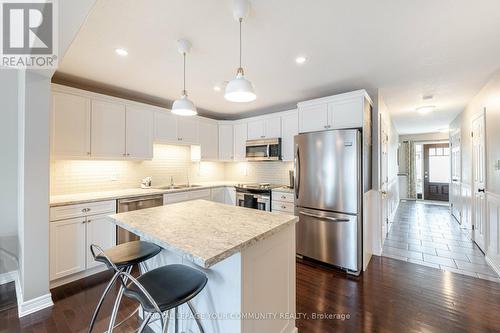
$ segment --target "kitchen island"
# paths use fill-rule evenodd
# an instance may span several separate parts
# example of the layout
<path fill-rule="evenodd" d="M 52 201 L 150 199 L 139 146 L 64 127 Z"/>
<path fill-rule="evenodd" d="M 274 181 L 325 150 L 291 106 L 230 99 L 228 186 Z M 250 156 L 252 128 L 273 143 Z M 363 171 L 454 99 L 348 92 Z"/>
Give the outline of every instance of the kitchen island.
<path fill-rule="evenodd" d="M 202 270 L 208 277 L 209 281 L 204 290 L 194 299 L 194 303 L 201 316 L 206 332 L 227 333 L 249 332 L 270 333 L 295 331 L 295 224 L 299 219 L 295 216 L 272 213 L 202 200 L 194 200 L 158 207 L 112 215 L 108 218 L 119 226 L 139 235 L 141 239 L 155 243 L 164 248 L 161 253 L 147 262 L 149 269 L 175 263 L 181 263 Z M 189 318 L 187 309 L 180 308 L 181 315 L 186 314 L 185 320 L 181 320 L 181 331 L 198 332 L 194 322 Z M 153 324 L 152 328 L 158 330 L 159 326 Z"/>

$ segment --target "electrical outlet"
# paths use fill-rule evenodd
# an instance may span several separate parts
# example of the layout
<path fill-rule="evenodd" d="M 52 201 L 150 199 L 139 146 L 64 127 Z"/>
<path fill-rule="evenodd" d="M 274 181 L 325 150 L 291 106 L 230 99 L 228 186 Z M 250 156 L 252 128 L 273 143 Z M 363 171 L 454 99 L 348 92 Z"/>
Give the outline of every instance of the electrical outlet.
<path fill-rule="evenodd" d="M 110 180 L 113 181 L 117 181 L 118 179 L 118 174 L 117 172 L 113 172 L 110 177 Z"/>

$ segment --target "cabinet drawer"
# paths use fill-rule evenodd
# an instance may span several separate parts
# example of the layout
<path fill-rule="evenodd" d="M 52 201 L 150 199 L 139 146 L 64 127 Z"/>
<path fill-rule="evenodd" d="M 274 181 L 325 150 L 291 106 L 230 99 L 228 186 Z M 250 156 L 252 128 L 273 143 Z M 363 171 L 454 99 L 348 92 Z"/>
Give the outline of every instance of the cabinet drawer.
<path fill-rule="evenodd" d="M 50 221 L 56 221 L 60 220 L 100 214 L 104 214 L 108 213 L 111 214 L 116 212 L 116 200 L 109 200 L 107 201 L 95 202 L 61 206 L 53 207 L 50 208 Z"/>
<path fill-rule="evenodd" d="M 275 191 L 271 194 L 273 195 L 273 200 L 291 203 L 295 202 L 294 201 L 294 193 L 283 192 L 279 192 Z"/>
<path fill-rule="evenodd" d="M 294 211 L 294 204 L 285 202 L 275 201 L 273 199 L 272 204 L 272 211 L 281 211 L 289 213 L 293 215 Z"/>
<path fill-rule="evenodd" d="M 201 199 L 205 199 L 210 200 L 211 196 L 211 194 L 210 189 L 206 189 L 202 190 L 199 190 L 187 192 L 190 200 Z"/>
<path fill-rule="evenodd" d="M 176 193 L 164 194 L 164 205 L 169 204 L 186 201 L 190 199 L 188 193 L 189 192 L 179 192 L 181 193 Z"/>

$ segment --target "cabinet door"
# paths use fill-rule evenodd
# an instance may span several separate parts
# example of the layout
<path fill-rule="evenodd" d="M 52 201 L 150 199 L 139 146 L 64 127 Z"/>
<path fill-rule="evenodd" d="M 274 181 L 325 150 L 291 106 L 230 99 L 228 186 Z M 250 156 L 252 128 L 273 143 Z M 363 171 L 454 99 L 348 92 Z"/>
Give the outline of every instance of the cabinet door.
<path fill-rule="evenodd" d="M 164 194 L 164 198 L 163 203 L 165 205 L 174 203 L 179 202 L 187 201 L 190 199 L 188 193 L 189 192 L 179 192 L 181 193 L 176 193 Z"/>
<path fill-rule="evenodd" d="M 55 92 L 52 97 L 51 128 L 51 148 L 53 156 L 64 157 L 87 157 L 91 155 L 90 136 L 90 114 L 91 110 L 90 99 L 70 94 Z"/>
<path fill-rule="evenodd" d="M 210 189 L 202 189 L 204 190 L 187 191 L 189 200 L 203 199 L 204 200 L 211 200 L 211 193 Z"/>
<path fill-rule="evenodd" d="M 106 218 L 107 214 L 97 215 L 87 217 L 86 224 L 86 243 L 85 247 L 86 251 L 86 264 L 87 269 L 103 265 L 103 264 L 95 261 L 90 251 L 90 245 L 94 244 L 98 245 L 105 250 L 112 247 L 116 245 L 116 227 L 113 223 L 109 222 Z"/>
<path fill-rule="evenodd" d="M 201 120 L 199 123 L 199 140 L 201 147 L 201 160 L 214 160 L 218 158 L 218 128 L 217 123 L 206 122 Z"/>
<path fill-rule="evenodd" d="M 211 191 L 211 201 L 217 202 L 220 203 L 224 203 L 226 202 L 225 198 L 225 194 L 226 192 L 224 187 L 221 187 L 217 188 L 212 188 Z"/>
<path fill-rule="evenodd" d="M 236 204 L 236 191 L 234 187 L 225 187 L 225 202 L 226 204 L 235 206 Z"/>
<path fill-rule="evenodd" d="M 154 113 L 154 141 L 161 143 L 170 143 L 178 141 L 177 130 L 177 117 L 171 113 L 167 111 L 159 111 Z"/>
<path fill-rule="evenodd" d="M 260 139 L 266 137 L 265 132 L 265 121 L 263 120 L 254 120 L 256 121 L 252 121 L 248 122 L 247 134 L 248 140 Z"/>
<path fill-rule="evenodd" d="M 299 130 L 301 133 L 308 132 L 317 131 L 321 130 L 328 129 L 328 107 L 326 103 L 322 104 L 314 105 L 311 106 L 299 107 Z"/>
<path fill-rule="evenodd" d="M 234 160 L 245 160 L 246 158 L 246 152 L 247 130 L 247 124 L 245 123 L 234 124 Z"/>
<path fill-rule="evenodd" d="M 233 154 L 233 147 L 234 143 L 233 136 L 233 125 L 229 124 L 219 124 L 219 160 L 232 160 L 234 155 Z"/>
<path fill-rule="evenodd" d="M 328 103 L 328 123 L 331 128 L 339 129 L 348 128 L 359 128 L 363 126 L 363 97 L 356 97 L 356 98 L 339 101 Z"/>
<path fill-rule="evenodd" d="M 151 111 L 145 108 L 127 106 L 126 115 L 126 153 L 128 158 L 145 160 L 146 159 L 153 159 L 153 115 Z"/>
<path fill-rule="evenodd" d="M 49 243 L 50 253 L 50 280 L 54 280 L 69 275 L 85 270 L 86 264 L 85 217 L 65 220 L 54 222 L 50 222 L 50 239 Z"/>
<path fill-rule="evenodd" d="M 295 112 L 285 115 L 281 117 L 282 129 L 282 159 L 285 161 L 292 161 L 294 158 L 294 136 L 298 134 L 298 113 L 296 110 Z"/>
<path fill-rule="evenodd" d="M 94 100 L 92 103 L 92 111 L 91 142 L 92 156 L 96 157 L 107 158 L 125 157 L 126 153 L 125 144 L 125 105 L 116 103 Z"/>
<path fill-rule="evenodd" d="M 179 116 L 177 120 L 177 130 L 178 140 L 180 143 L 193 144 L 199 144 L 198 121 L 196 118 L 190 117 L 185 117 Z"/>
<path fill-rule="evenodd" d="M 272 118 L 267 118 L 265 121 L 265 137 L 268 138 L 278 138 L 282 137 L 281 118 L 282 117 L 274 117 Z"/>

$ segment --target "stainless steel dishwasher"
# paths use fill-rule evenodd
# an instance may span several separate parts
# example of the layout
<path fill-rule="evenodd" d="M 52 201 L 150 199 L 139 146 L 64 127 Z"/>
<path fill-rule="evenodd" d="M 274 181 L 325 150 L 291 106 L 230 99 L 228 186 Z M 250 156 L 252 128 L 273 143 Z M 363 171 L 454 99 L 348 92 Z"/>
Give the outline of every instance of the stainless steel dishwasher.
<path fill-rule="evenodd" d="M 117 203 L 117 209 L 118 213 L 133 211 L 143 209 L 150 208 L 163 205 L 163 195 L 153 195 L 149 196 L 145 196 L 130 198 L 119 199 Z M 139 240 L 139 236 L 124 229 L 120 227 L 117 227 L 117 244 L 120 244 L 132 241 Z"/>

